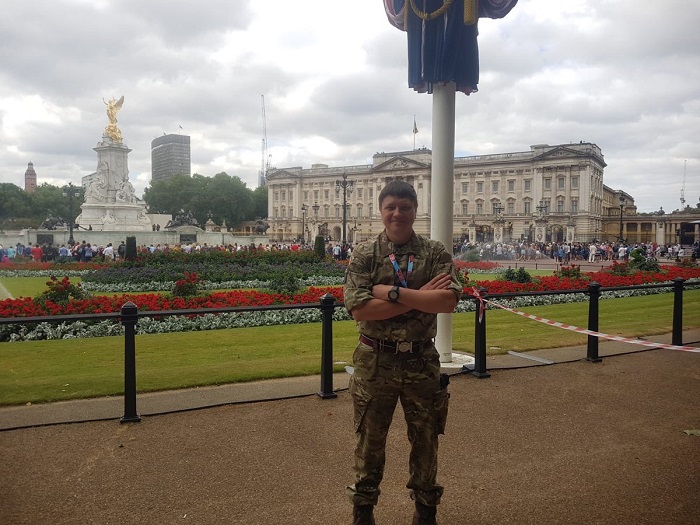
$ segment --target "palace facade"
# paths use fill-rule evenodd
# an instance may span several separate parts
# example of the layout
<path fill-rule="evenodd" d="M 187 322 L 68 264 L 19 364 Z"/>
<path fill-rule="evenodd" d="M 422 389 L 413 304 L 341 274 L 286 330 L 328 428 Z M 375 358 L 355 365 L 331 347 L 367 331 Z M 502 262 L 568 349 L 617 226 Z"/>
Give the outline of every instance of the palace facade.
<path fill-rule="evenodd" d="M 530 151 L 454 158 L 454 199 L 451 204 L 454 219 L 453 236 L 455 240 L 510 242 L 518 241 L 541 242 L 588 242 L 592 240 L 617 241 L 620 237 L 630 243 L 641 242 L 675 243 L 678 225 L 666 215 L 637 216 L 633 195 L 609 188 L 603 183 L 606 164 L 601 150 L 596 144 L 583 142 L 572 144 L 530 146 Z M 384 229 L 376 200 L 382 188 L 391 180 L 399 179 L 411 183 L 416 190 L 419 202 L 417 218 L 414 227 L 417 233 L 428 235 L 430 231 L 431 203 L 431 151 L 425 148 L 409 151 L 375 154 L 371 165 L 331 167 L 325 164 L 314 164 L 310 168 L 294 167 L 270 170 L 267 174 L 269 238 L 278 242 L 304 238 L 309 243 L 317 233 L 337 241 L 359 242 L 376 235 Z"/>

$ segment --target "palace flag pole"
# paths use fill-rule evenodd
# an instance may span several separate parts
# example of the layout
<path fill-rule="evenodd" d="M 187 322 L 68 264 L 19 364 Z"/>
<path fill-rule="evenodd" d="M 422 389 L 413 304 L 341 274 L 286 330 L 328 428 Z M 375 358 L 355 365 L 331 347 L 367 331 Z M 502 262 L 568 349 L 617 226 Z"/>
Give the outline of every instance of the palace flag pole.
<path fill-rule="evenodd" d="M 426 0 L 420 3 L 409 0 L 384 0 L 385 11 L 390 24 L 407 33 L 408 53 L 408 83 L 416 92 L 433 94 L 431 184 L 430 237 L 443 243 L 446 249 L 451 250 L 453 242 L 454 194 L 455 104 L 455 95 L 458 90 L 468 95 L 478 91 L 479 68 L 477 38 L 479 17 L 504 18 L 516 4 L 518 0 Z M 452 363 L 452 314 L 438 314 L 438 329 L 435 344 L 442 363 Z M 414 117 L 414 150 L 417 130 Z"/>

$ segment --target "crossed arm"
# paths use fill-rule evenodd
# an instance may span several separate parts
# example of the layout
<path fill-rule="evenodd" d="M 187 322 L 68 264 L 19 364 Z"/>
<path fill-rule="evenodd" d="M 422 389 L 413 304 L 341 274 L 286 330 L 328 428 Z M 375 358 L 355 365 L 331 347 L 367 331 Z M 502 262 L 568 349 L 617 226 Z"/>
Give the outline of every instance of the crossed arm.
<path fill-rule="evenodd" d="M 450 274 L 441 273 L 419 289 L 401 288 L 398 302 L 389 302 L 388 293 L 392 286 L 381 284 L 377 284 L 372 287 L 372 294 L 373 298 L 358 305 L 351 310 L 352 317 L 357 321 L 368 321 L 388 319 L 415 309 L 427 313 L 451 313 L 457 305 L 457 298 L 454 292 L 448 288 L 451 282 Z"/>

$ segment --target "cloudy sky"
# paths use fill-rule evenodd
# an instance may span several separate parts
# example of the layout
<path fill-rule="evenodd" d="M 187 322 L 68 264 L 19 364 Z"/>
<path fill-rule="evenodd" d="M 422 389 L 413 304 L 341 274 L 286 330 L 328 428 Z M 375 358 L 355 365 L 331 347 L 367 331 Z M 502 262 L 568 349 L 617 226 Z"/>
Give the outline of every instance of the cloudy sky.
<path fill-rule="evenodd" d="M 96 169 L 95 147 L 107 122 L 103 99 L 126 97 L 118 117 L 125 144 L 133 150 L 129 157 L 130 178 L 139 195 L 150 182 L 150 142 L 165 132 L 191 135 L 192 171 L 209 176 L 224 171 L 255 187 L 262 162 L 262 98 L 264 94 L 270 164 L 274 167 L 370 164 L 374 152 L 412 150 L 414 114 L 417 125 L 416 146 L 431 148 L 431 96 L 408 89 L 405 34 L 388 24 L 381 0 L 230 0 L 50 0 L 3 0 L 0 27 L 0 180 L 23 187 L 26 164 L 33 161 L 40 183 L 75 183 Z M 684 175 L 686 204 L 696 204 L 700 197 L 700 2 L 688 0 L 522 0 L 504 20 L 480 20 L 481 91 L 470 96 L 457 94 L 456 156 L 528 151 L 533 144 L 559 144 L 584 141 L 600 145 L 607 161 L 604 184 L 634 195 L 639 211 L 679 209 Z"/>

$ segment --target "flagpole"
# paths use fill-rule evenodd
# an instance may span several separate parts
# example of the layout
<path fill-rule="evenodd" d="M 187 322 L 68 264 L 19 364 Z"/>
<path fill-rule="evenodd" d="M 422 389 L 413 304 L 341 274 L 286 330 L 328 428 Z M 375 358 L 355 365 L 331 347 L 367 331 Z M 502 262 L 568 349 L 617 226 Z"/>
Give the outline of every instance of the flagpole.
<path fill-rule="evenodd" d="M 414 115 L 413 137 L 414 138 L 413 145 L 413 149 L 415 152 L 416 146 L 416 138 L 417 130 L 415 114 Z"/>
<path fill-rule="evenodd" d="M 432 138 L 433 147 L 431 173 L 431 203 L 430 238 L 441 242 L 449 253 L 452 254 L 453 223 L 455 126 L 455 103 L 456 83 L 450 82 L 444 85 L 435 84 L 433 93 Z M 434 342 L 442 363 L 452 363 L 452 313 L 439 313 L 437 317 L 437 334 Z"/>

